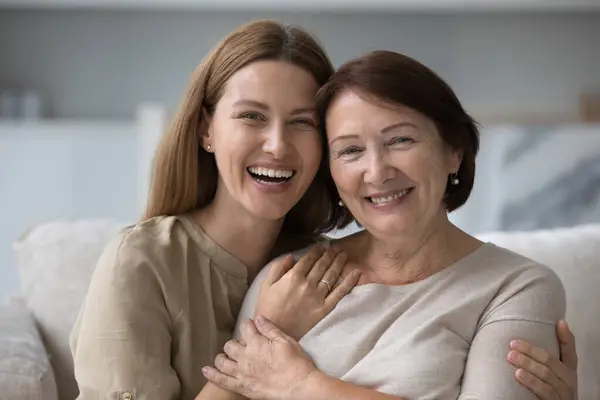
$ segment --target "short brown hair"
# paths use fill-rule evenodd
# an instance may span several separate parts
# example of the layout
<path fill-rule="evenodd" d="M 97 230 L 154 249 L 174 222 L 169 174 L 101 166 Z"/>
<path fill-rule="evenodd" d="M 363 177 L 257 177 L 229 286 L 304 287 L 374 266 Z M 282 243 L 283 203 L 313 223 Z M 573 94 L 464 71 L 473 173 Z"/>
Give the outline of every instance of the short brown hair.
<path fill-rule="evenodd" d="M 351 90 L 374 101 L 407 106 L 423 114 L 434 122 L 443 141 L 453 149 L 462 151 L 463 159 L 457 174 L 459 185 L 450 185 L 448 180 L 444 201 L 448 212 L 454 211 L 466 202 L 473 188 L 475 173 L 475 160 L 479 147 L 479 133 L 477 124 L 464 109 L 450 86 L 428 67 L 409 57 L 395 52 L 378 50 L 369 53 L 343 64 L 330 80 L 317 93 L 317 108 L 323 131 L 325 128 L 325 120 L 327 109 L 339 94 L 346 90 Z M 348 211 L 337 223 L 337 227 L 342 227 L 352 221 L 352 217 Z"/>
<path fill-rule="evenodd" d="M 234 73 L 250 63 L 261 60 L 281 60 L 300 67 L 310 72 L 319 86 L 323 85 L 334 72 L 334 67 L 323 49 L 314 38 L 302 29 L 269 20 L 259 20 L 241 26 L 222 40 L 200 64 L 193 73 L 182 103 L 168 131 L 159 144 L 155 155 L 150 193 L 145 213 L 145 219 L 161 215 L 173 215 L 204 207 L 212 201 L 216 192 L 218 173 L 214 155 L 205 151 L 200 142 L 199 133 L 204 109 L 210 116 L 223 94 L 226 83 Z M 327 161 L 324 156 L 315 179 L 303 197 L 292 209 L 285 218 L 282 233 L 298 237 L 313 237 L 333 227 L 338 211 L 336 205 L 337 191 L 330 181 Z M 326 140 L 322 139 L 324 154 L 326 154 Z"/>

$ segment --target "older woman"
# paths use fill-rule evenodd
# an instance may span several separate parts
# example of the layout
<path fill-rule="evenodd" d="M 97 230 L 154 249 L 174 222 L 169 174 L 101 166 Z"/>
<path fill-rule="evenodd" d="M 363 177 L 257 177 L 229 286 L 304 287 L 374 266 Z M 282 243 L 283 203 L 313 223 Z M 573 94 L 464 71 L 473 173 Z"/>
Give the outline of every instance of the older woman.
<path fill-rule="evenodd" d="M 446 215 L 466 203 L 473 186 L 479 138 L 476 127 L 449 86 L 428 68 L 406 56 L 386 51 L 377 51 L 345 64 L 319 92 L 318 103 L 328 140 L 330 169 L 348 220 L 353 217 L 365 230 L 334 242 L 349 255 L 344 274 L 360 270 L 361 276 L 358 286 L 327 316 L 297 342 L 259 316 L 252 322 L 261 285 L 269 286 L 267 267 L 255 280 L 241 311 L 240 340 L 229 341 L 215 363 L 220 372 L 207 368 L 205 374 L 212 381 L 251 398 L 290 399 L 532 399 L 536 397 L 570 399 L 577 395 L 573 375 L 543 365 L 539 348 L 526 352 L 537 367 L 530 370 L 540 381 L 539 392 L 529 391 L 518 382 L 525 380 L 506 359 L 511 347 L 519 347 L 514 337 L 538 344 L 556 357 L 560 348 L 554 327 L 565 311 L 565 292 L 558 277 L 543 265 L 490 243 L 483 243 L 452 224 Z M 331 290 L 335 283 L 325 282 Z"/>

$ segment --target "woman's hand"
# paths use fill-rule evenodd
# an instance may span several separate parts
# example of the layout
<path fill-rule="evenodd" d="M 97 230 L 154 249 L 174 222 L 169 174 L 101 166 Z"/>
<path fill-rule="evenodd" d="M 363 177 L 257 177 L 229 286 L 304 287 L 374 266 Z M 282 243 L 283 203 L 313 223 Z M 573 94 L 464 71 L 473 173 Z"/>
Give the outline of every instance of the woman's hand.
<path fill-rule="evenodd" d="M 255 315 L 261 315 L 265 316 L 295 340 L 299 340 L 303 336 L 335 308 L 339 301 L 350 292 L 359 279 L 359 273 L 355 272 L 348 275 L 337 285 L 338 280 L 347 261 L 347 255 L 339 249 L 333 246 L 326 250 L 320 245 L 316 245 L 296 263 L 291 255 L 276 260 L 271 263 L 268 277 L 262 284 L 259 295 Z"/>
<path fill-rule="evenodd" d="M 311 359 L 303 350 L 296 340 L 284 333 L 264 317 L 260 316 L 253 321 L 249 320 L 244 322 L 241 327 L 241 339 L 227 342 L 224 348 L 225 354 L 218 354 L 215 360 L 215 368 L 207 367 L 202 369 L 204 376 L 211 382 L 227 390 L 238 393 L 251 399 L 281 400 L 290 400 L 298 397 L 301 391 L 303 383 L 317 370 Z"/>
<path fill-rule="evenodd" d="M 557 334 L 560 345 L 561 360 L 556 359 L 548 352 L 525 341 L 515 340 L 510 343 L 511 350 L 508 354 L 507 360 L 518 368 L 515 374 L 517 380 L 543 400 L 577 400 L 577 371 L 578 359 L 576 349 L 575 339 L 566 322 L 560 320 L 557 327 Z"/>

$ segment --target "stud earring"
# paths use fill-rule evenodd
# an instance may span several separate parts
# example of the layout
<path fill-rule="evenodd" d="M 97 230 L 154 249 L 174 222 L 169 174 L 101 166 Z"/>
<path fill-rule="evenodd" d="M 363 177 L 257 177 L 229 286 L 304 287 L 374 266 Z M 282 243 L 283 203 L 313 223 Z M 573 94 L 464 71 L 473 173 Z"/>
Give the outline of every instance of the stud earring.
<path fill-rule="evenodd" d="M 458 185 L 460 181 L 459 180 L 456 173 L 452 174 L 450 174 L 450 180 L 452 185 Z"/>
<path fill-rule="evenodd" d="M 344 202 L 340 199 L 338 202 L 338 204 L 340 207 L 344 207 L 345 206 Z"/>
<path fill-rule="evenodd" d="M 210 151 L 212 147 L 211 146 L 209 143 L 206 148 L 207 151 Z"/>

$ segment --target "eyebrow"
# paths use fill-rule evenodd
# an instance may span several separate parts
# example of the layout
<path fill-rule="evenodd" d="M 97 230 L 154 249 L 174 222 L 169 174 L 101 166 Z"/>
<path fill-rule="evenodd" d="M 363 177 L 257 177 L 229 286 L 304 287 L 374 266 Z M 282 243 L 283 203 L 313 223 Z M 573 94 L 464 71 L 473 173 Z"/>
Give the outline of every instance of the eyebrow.
<path fill-rule="evenodd" d="M 258 108 L 264 110 L 269 110 L 269 106 L 266 104 L 255 100 L 243 99 L 245 100 L 240 100 L 234 103 L 233 106 L 249 106 Z M 296 109 L 291 112 L 292 115 L 296 115 L 306 113 L 312 113 L 316 112 L 316 107 L 304 107 Z"/>
<path fill-rule="evenodd" d="M 400 122 L 388 126 L 384 128 L 379 132 L 383 134 L 384 134 L 394 130 L 398 128 L 406 126 L 415 128 L 416 130 L 417 126 L 415 124 L 408 122 Z M 339 140 L 357 139 L 360 136 L 357 134 L 349 134 L 347 135 L 338 136 L 329 143 L 332 144 Z"/>

